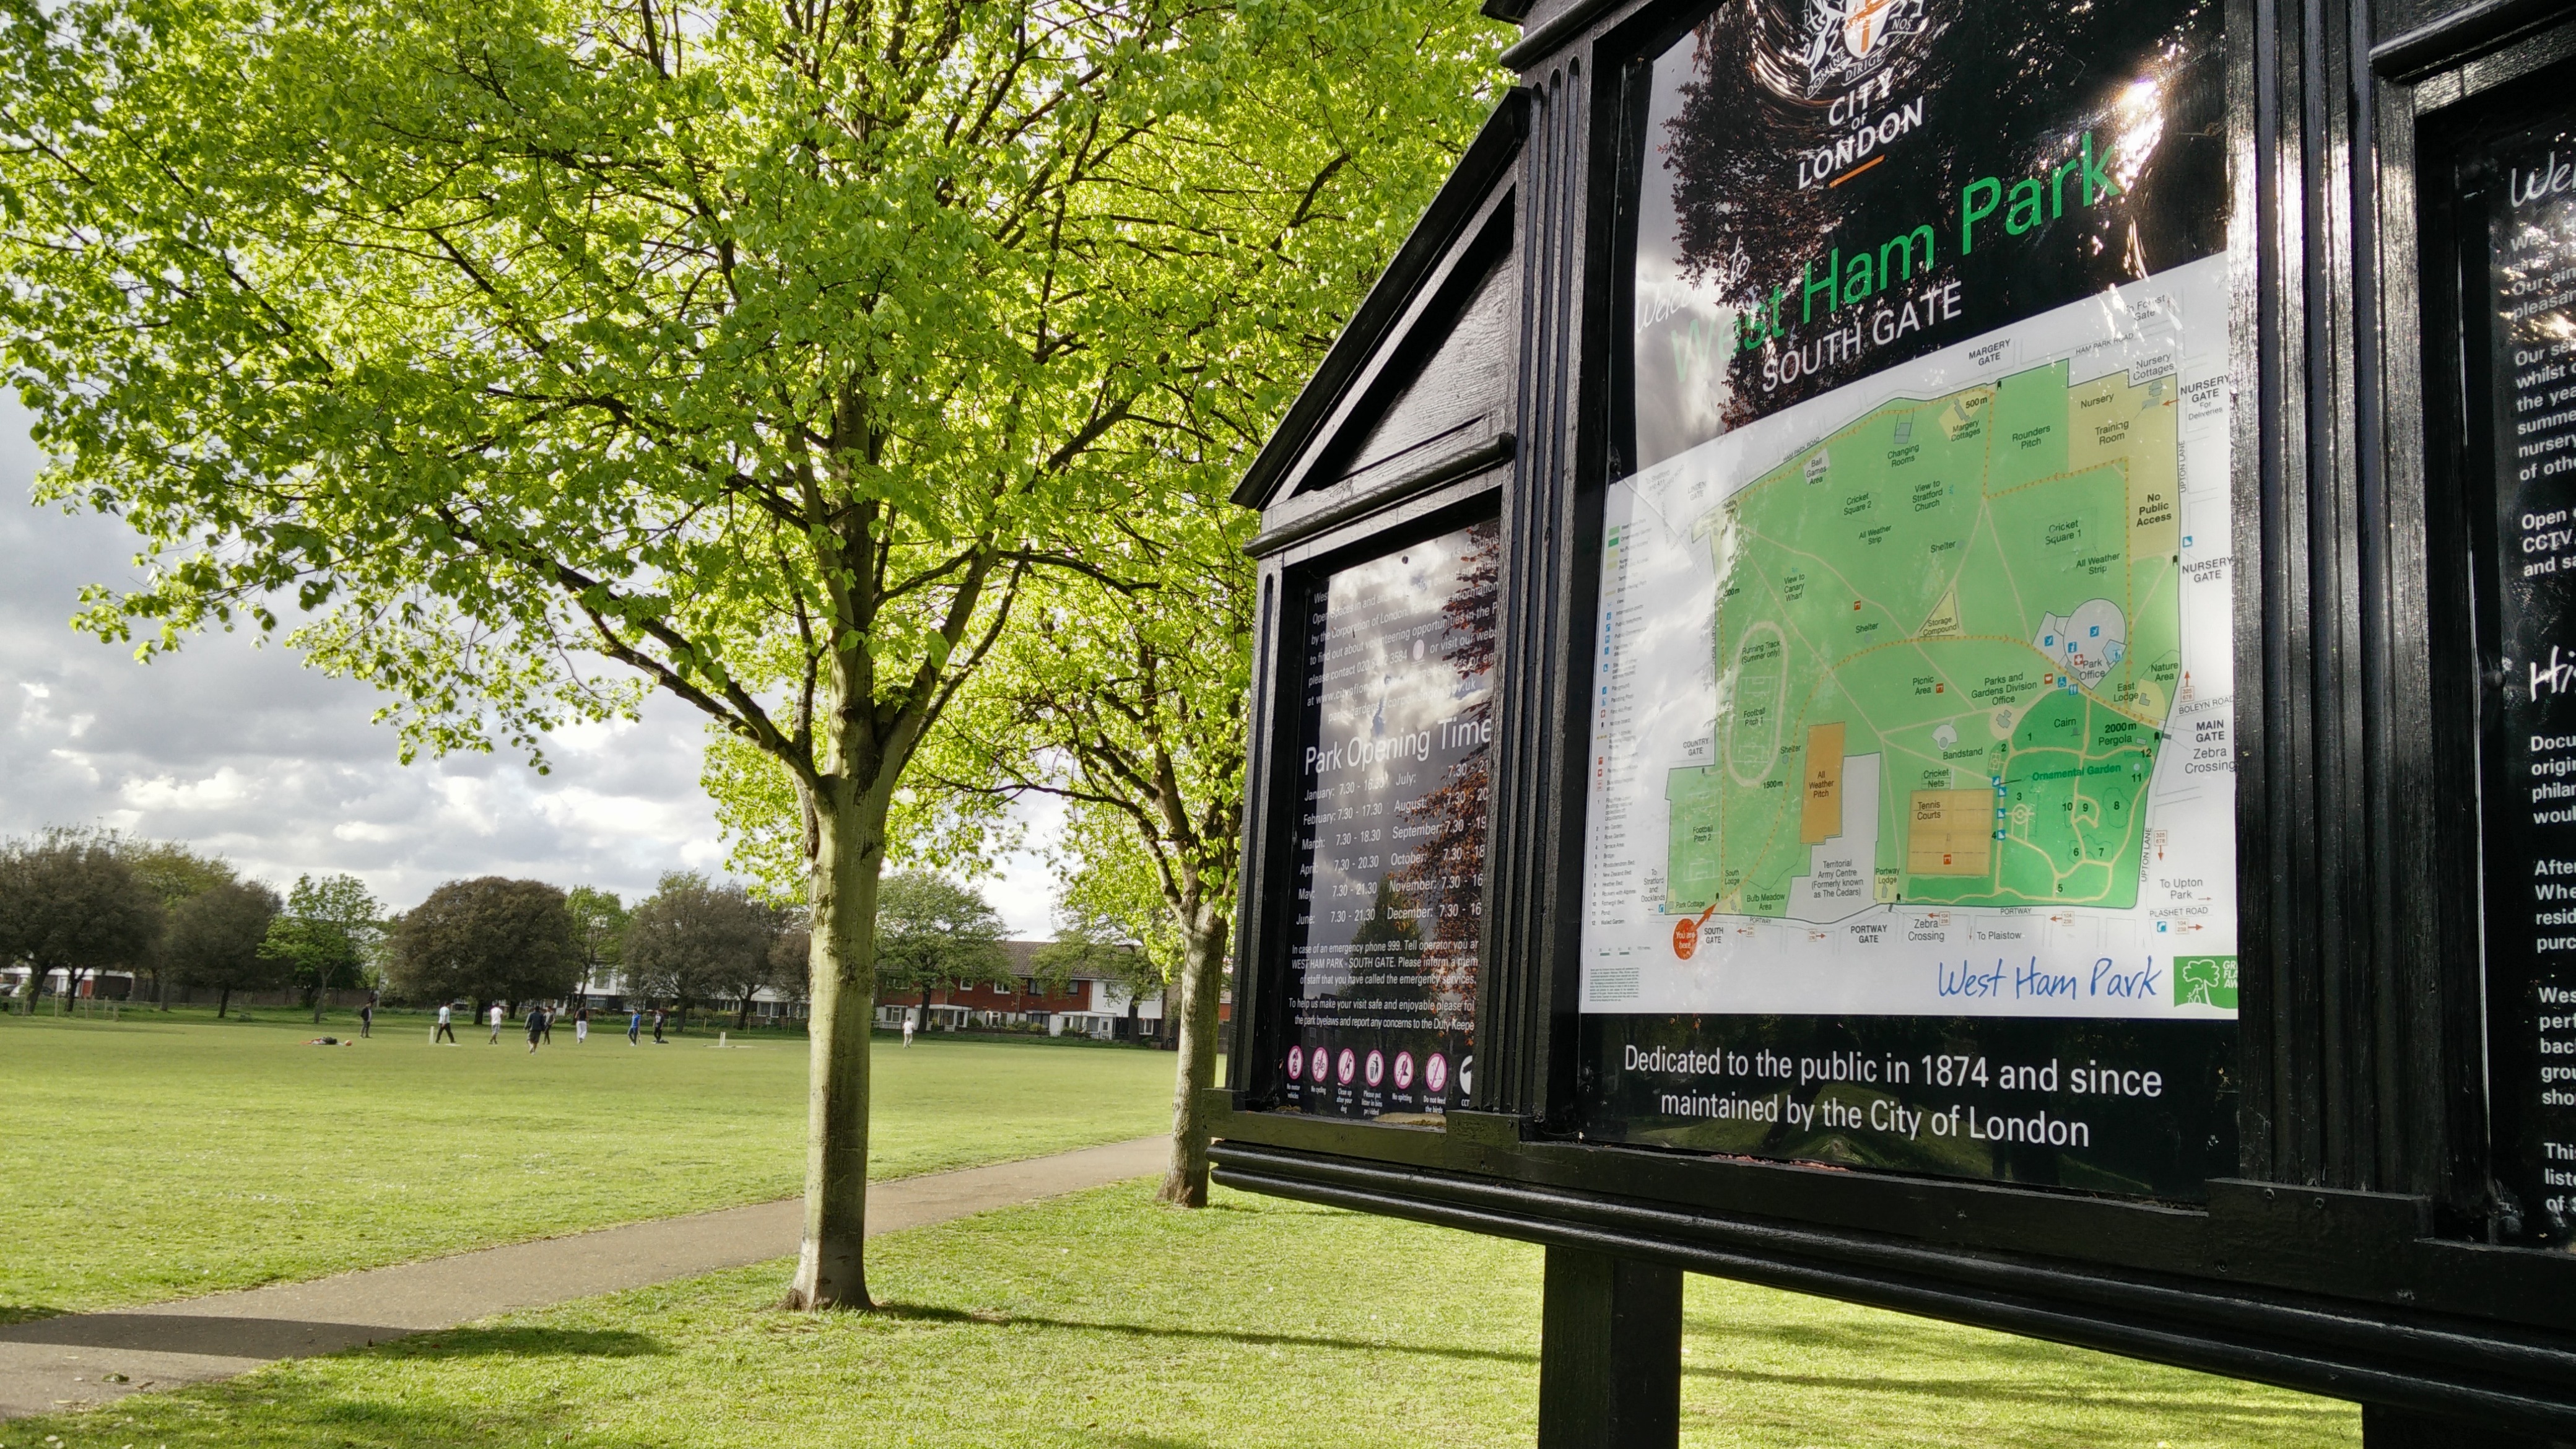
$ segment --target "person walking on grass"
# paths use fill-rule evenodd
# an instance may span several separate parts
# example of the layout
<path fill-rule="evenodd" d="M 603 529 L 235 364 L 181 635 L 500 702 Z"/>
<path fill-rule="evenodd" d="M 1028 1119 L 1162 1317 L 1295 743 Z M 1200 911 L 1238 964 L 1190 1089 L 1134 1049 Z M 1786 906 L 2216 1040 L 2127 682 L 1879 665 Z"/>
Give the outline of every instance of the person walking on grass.
<path fill-rule="evenodd" d="M 915 1022 L 913 1014 L 910 1009 L 906 1009 L 902 1021 L 902 1046 L 908 1048 L 912 1044 L 915 1032 Z"/>
<path fill-rule="evenodd" d="M 653 1020 L 653 1038 L 656 1044 L 668 1044 L 665 1038 L 664 1032 L 668 1014 L 665 1010 L 657 1008 L 654 1013 Z"/>
<path fill-rule="evenodd" d="M 551 1045 L 551 1028 L 555 1015 L 555 1009 L 549 1006 L 542 1009 L 543 1013 L 540 1029 L 545 1044 Z"/>
<path fill-rule="evenodd" d="M 373 992 L 362 1006 L 359 1014 L 362 1038 L 371 1038 L 372 1019 L 376 998 Z"/>
<path fill-rule="evenodd" d="M 548 1018 L 543 1004 L 535 1004 L 530 1007 L 525 1023 L 529 1054 L 535 1054 L 546 1031 Z"/>
<path fill-rule="evenodd" d="M 490 1044 L 497 1044 L 506 1015 L 502 1002 L 495 1001 L 489 1006 L 488 1021 L 490 1029 Z"/>
<path fill-rule="evenodd" d="M 452 1027 L 451 1005 L 442 1002 L 438 1008 L 432 1043 L 437 1044 L 442 1038 L 449 1044 L 456 1044 L 456 1040 Z"/>
<path fill-rule="evenodd" d="M 629 1030 L 627 1034 L 630 1045 L 639 1044 L 644 1016 L 641 1007 L 632 1008 Z"/>
<path fill-rule="evenodd" d="M 589 1009 L 586 1004 L 577 1010 L 575 1017 L 575 1032 L 577 1045 L 586 1043 L 590 1020 Z"/>

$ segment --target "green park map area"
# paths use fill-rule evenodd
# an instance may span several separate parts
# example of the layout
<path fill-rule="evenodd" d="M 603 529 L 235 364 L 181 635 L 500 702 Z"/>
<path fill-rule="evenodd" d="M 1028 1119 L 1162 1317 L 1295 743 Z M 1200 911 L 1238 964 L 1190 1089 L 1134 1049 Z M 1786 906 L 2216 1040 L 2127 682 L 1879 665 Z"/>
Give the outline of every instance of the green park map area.
<path fill-rule="evenodd" d="M 1718 589 L 1713 634 L 1719 700 L 1705 765 L 1670 771 L 1667 911 L 1832 920 L 1883 903 L 2133 907 L 2139 890 L 2143 800 L 2179 681 L 2177 379 L 2112 375 L 2074 385 L 2061 361 L 1928 401 L 1893 400 L 1782 462 L 1694 525 L 1714 554 Z"/>

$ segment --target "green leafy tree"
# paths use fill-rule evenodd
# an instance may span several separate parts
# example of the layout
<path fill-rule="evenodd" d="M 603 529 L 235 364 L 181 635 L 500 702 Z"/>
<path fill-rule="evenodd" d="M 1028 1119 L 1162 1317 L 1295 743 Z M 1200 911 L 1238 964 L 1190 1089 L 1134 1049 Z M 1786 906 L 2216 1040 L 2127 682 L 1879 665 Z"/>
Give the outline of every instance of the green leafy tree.
<path fill-rule="evenodd" d="M 1064 992 L 1077 980 L 1104 980 L 1133 997 L 1149 996 L 1166 985 L 1162 968 L 1136 942 L 1098 922 L 1085 921 L 1060 926 L 1056 938 L 1034 951 L 1030 961 L 1033 987 L 1050 994 Z"/>
<path fill-rule="evenodd" d="M 0 961 L 26 965 L 30 973 L 24 991 L 30 1009 L 54 971 L 64 973 L 64 995 L 78 995 L 80 982 L 105 970 L 139 965 L 153 949 L 163 928 L 160 901 L 121 855 L 115 836 L 103 831 L 57 828 L 0 845 Z"/>
<path fill-rule="evenodd" d="M 269 931 L 283 906 L 274 890 L 262 882 L 233 880 L 216 884 L 182 901 L 172 912 L 166 954 L 175 979 L 193 987 L 210 987 L 219 991 L 219 1019 L 227 1015 L 232 994 L 269 989 L 285 979 L 291 964 L 269 949 Z"/>
<path fill-rule="evenodd" d="M 163 1011 L 170 1009 L 170 987 L 175 982 L 166 955 L 167 925 L 179 904 L 217 885 L 237 880 L 236 868 L 219 856 L 203 853 L 179 842 L 125 839 L 118 842 L 118 852 L 163 908 L 164 932 L 142 959 L 154 980 L 154 995 Z"/>
<path fill-rule="evenodd" d="M 567 908 L 572 918 L 583 971 L 580 992 L 587 994 L 595 982 L 604 981 L 622 962 L 622 944 L 629 917 L 617 893 L 586 886 L 573 888 L 567 895 Z"/>
<path fill-rule="evenodd" d="M 738 1025 L 746 1025 L 752 992 L 765 984 L 772 972 L 770 953 L 783 925 L 779 913 L 734 883 L 714 883 L 696 872 L 665 874 L 654 895 L 638 903 L 629 919 L 622 948 L 632 980 L 648 998 L 670 1001 L 683 1012 L 712 1001 L 740 999 Z"/>
<path fill-rule="evenodd" d="M 888 875 L 881 886 L 876 945 L 881 980 L 889 991 L 918 992 L 925 1025 L 934 992 L 1011 979 L 1013 962 L 1003 945 L 1004 927 L 1000 916 L 979 892 L 930 871 L 906 870 Z"/>
<path fill-rule="evenodd" d="M 488 877 L 446 883 L 402 917 L 388 947 L 389 986 L 401 997 L 424 1004 L 464 999 L 473 1002 L 478 1012 L 485 1003 L 556 999 L 570 994 L 580 976 L 581 964 L 564 892 L 543 882 Z"/>
<path fill-rule="evenodd" d="M 319 666 L 383 686 L 409 749 L 529 748 L 562 722 L 630 712 L 646 687 L 689 701 L 785 777 L 807 875 L 814 958 L 807 1215 L 792 1302 L 863 1307 L 871 948 L 889 812 L 914 751 L 1003 631 L 1033 570 L 1080 567 L 1079 536 L 1131 503 L 1133 460 L 1228 413 L 1240 431 L 1274 410 L 1464 138 L 1458 97 L 1484 87 L 1494 28 L 1461 6 L 1342 0 L 1040 8 L 966 0 L 835 7 L 544 0 L 514 2 L 8 0 L 0 9 L 0 345 L 52 465 L 42 495 L 119 513 L 147 540 L 143 581 L 93 595 L 90 626 L 158 649 L 289 600 L 312 616 L 289 640 Z"/>
<path fill-rule="evenodd" d="M 1092 543 L 1092 573 L 1049 582 L 1032 627 L 1017 632 L 970 687 L 924 764 L 925 774 L 958 791 L 1056 795 L 1070 804 L 1059 854 L 1064 870 L 1064 910 L 1081 941 L 1124 940 L 1143 946 L 1132 959 L 1152 972 L 1178 1027 L 1171 1158 L 1158 1196 L 1177 1205 L 1204 1206 L 1208 1185 L 1206 1091 L 1214 1081 L 1238 875 L 1254 578 L 1243 549 L 1253 522 L 1249 515 L 1192 497 L 1183 472 L 1156 511 L 1102 528 Z"/>
<path fill-rule="evenodd" d="M 286 897 L 284 909 L 269 927 L 267 952 L 285 964 L 289 977 L 301 987 L 316 1024 L 322 1020 L 325 996 L 330 989 L 361 984 L 383 928 L 382 907 L 359 879 L 342 873 L 318 879 L 301 875 Z"/>
<path fill-rule="evenodd" d="M 811 931 L 795 911 L 781 913 L 781 928 L 768 950 L 768 969 L 764 981 L 784 1002 L 793 1003 L 806 997 L 810 990 Z"/>

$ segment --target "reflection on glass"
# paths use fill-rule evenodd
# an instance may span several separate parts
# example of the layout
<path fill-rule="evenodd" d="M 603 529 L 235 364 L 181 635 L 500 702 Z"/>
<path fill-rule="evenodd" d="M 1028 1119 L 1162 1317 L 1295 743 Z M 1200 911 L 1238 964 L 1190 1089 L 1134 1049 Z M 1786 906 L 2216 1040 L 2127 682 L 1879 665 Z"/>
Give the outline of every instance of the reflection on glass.
<path fill-rule="evenodd" d="M 1290 947 L 1290 1042 L 1282 1062 L 1289 1104 L 1311 1113 L 1359 1118 L 1439 1115 L 1462 1098 L 1471 1077 L 1488 797 L 1499 525 L 1489 521 L 1331 575 L 1314 594 L 1309 619 L 1306 692 L 1297 749 L 1303 784 L 1297 901 Z"/>
<path fill-rule="evenodd" d="M 1634 215 L 1634 471 L 1808 397 L 2001 325 L 2222 250 L 2225 225 L 2223 35 L 2219 0 L 2049 7 L 1956 0 L 1750 0 L 1720 7 L 1653 61 Z"/>

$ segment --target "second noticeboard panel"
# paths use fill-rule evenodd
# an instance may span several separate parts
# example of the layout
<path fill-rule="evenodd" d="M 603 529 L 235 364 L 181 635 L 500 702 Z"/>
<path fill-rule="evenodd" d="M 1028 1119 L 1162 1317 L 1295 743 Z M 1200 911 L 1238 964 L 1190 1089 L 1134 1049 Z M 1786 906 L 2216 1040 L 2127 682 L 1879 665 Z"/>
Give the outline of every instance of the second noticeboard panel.
<path fill-rule="evenodd" d="M 2495 691 L 2483 738 L 2487 1046 L 2494 1160 L 2506 1234 L 2516 1240 L 2558 1244 L 2576 1234 L 2576 940 L 2576 628 L 2576 407 L 2576 114 L 2497 138 L 2466 158 L 2465 181 L 2484 194 L 2484 244 L 2468 256 L 2469 296 L 2483 296 L 2484 356 L 2471 358 L 2472 409 L 2482 401 L 2493 512 L 2477 552 L 2490 565 L 2481 590 L 2483 647 Z"/>
<path fill-rule="evenodd" d="M 1630 473 L 1605 495 L 1582 920 L 1580 1110 L 1592 1138 L 2180 1198 L 2235 1169 L 2236 866 L 2222 7 L 2188 0 L 2072 11 L 1936 0 L 1849 9 L 1820 27 L 1792 0 L 1724 5 L 1640 66 L 1631 134 Z"/>
<path fill-rule="evenodd" d="M 1285 1104 L 1315 1115 L 1394 1120 L 1437 1117 L 1465 1099 L 1472 1077 L 1488 812 L 1500 527 L 1491 520 L 1414 543 L 1317 579 L 1309 597 L 1302 709 L 1293 755 L 1301 776 L 1296 892 L 1286 971 L 1288 1041 L 1281 1064 Z"/>

